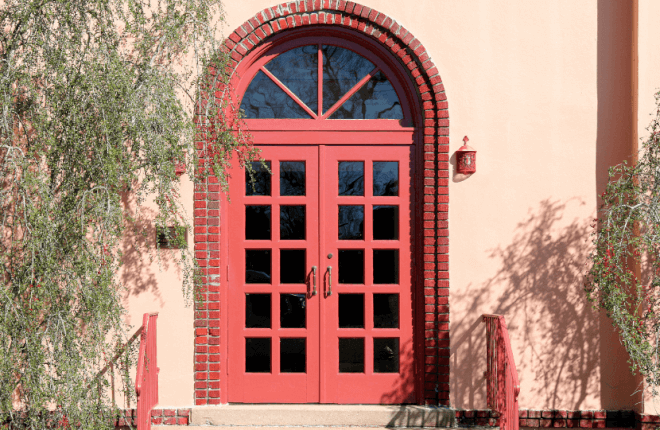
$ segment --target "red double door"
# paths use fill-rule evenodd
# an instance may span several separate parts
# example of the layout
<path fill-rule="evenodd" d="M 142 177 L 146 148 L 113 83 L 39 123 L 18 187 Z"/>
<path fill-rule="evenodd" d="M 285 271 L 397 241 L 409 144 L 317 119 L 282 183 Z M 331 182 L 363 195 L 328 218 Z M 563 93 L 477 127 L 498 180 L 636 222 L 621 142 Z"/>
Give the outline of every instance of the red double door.
<path fill-rule="evenodd" d="M 411 200 L 411 145 L 363 146 L 321 145 L 265 146 L 261 154 L 272 174 L 253 162 L 254 174 L 232 178 L 229 208 L 228 338 L 228 401 L 233 402 L 258 403 L 409 403 L 414 401 L 414 381 L 412 319 L 411 222 L 414 218 Z"/>

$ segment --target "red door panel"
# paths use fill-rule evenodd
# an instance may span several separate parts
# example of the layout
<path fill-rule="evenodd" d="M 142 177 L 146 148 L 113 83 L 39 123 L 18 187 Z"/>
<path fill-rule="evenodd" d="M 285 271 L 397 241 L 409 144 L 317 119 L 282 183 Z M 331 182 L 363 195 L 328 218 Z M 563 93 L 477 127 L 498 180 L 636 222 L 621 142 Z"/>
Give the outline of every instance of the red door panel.
<path fill-rule="evenodd" d="M 262 147 L 262 156 L 270 165 L 272 176 L 266 172 L 258 174 L 254 190 L 243 176 L 243 171 L 237 169 L 241 177 L 234 179 L 230 190 L 229 219 L 229 370 L 228 398 L 230 402 L 302 403 L 319 401 L 319 344 L 319 296 L 314 294 L 312 265 L 318 265 L 318 148 L 307 146 L 287 147 Z"/>
<path fill-rule="evenodd" d="M 411 146 L 361 147 L 321 147 L 321 173 L 324 179 L 321 184 L 322 212 L 324 219 L 321 225 L 321 265 L 325 273 L 324 297 L 321 312 L 321 360 L 322 382 L 321 401 L 329 403 L 408 403 L 414 400 L 414 381 L 412 343 L 412 319 L 411 224 L 413 209 L 411 205 Z"/>
<path fill-rule="evenodd" d="M 294 146 L 263 146 L 261 157 L 269 163 L 272 175 L 257 171 L 255 188 L 249 187 L 240 169 L 231 180 L 229 209 L 229 375 L 228 398 L 230 402 L 307 403 L 357 403 L 392 404 L 413 402 L 412 299 L 411 223 L 413 219 L 412 195 L 411 146 L 317 146 L 298 145 Z"/>

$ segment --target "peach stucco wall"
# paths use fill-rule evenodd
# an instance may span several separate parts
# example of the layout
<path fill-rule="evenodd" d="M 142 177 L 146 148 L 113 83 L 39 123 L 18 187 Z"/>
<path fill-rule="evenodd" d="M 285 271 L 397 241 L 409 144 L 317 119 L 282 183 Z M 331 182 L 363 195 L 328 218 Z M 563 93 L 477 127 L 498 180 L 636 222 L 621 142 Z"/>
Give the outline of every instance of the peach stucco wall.
<path fill-rule="evenodd" d="M 626 158 L 632 149 L 633 118 L 628 115 L 631 99 L 631 10 L 627 1 L 521 0 L 418 0 L 410 3 L 397 0 L 363 0 L 363 4 L 384 13 L 403 24 L 422 42 L 441 73 L 449 103 L 451 154 L 459 147 L 465 134 L 477 152 L 477 173 L 463 181 L 450 181 L 451 405 L 458 408 L 480 408 L 485 406 L 483 313 L 502 313 L 507 319 L 521 383 L 520 408 L 595 409 L 632 409 L 635 380 L 628 374 L 626 358 L 607 319 L 590 309 L 582 290 L 589 225 L 596 213 L 598 192 L 603 190 L 607 166 Z M 126 267 L 124 275 L 131 278 L 132 286 L 126 299 L 132 324 L 140 324 L 142 311 L 160 311 L 158 342 L 160 377 L 160 407 L 193 406 L 193 310 L 183 305 L 180 276 L 173 265 L 159 269 L 157 263 L 144 263 Z M 652 21 L 660 12 L 660 5 L 654 0 L 640 0 L 640 72 L 639 85 L 640 136 L 653 103 L 651 96 L 658 83 L 659 56 L 652 52 L 660 31 Z M 225 0 L 227 35 L 254 14 L 275 4 L 270 0 Z M 192 214 L 192 186 L 186 177 L 183 194 L 188 210 Z"/>

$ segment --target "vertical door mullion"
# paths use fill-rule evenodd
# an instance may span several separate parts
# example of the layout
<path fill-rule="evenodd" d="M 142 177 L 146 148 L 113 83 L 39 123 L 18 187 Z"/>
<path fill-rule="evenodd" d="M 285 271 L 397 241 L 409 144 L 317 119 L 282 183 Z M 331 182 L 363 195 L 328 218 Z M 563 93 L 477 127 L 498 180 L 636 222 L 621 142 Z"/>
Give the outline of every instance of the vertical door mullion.
<path fill-rule="evenodd" d="M 328 392 L 329 388 L 327 379 L 328 369 L 328 363 L 326 359 L 329 346 L 327 340 L 327 334 L 323 324 L 327 321 L 327 306 L 325 305 L 326 283 L 326 252 L 326 230 L 325 219 L 326 209 L 325 198 L 327 194 L 326 183 L 331 182 L 326 180 L 327 171 L 326 160 L 326 149 L 325 145 L 319 145 L 318 162 L 318 222 L 319 251 L 318 252 L 319 265 L 317 283 L 318 281 L 318 295 L 316 296 L 320 302 L 318 331 L 319 339 L 319 362 L 320 378 L 319 391 L 321 403 L 329 403 Z M 319 60 L 322 62 L 320 44 L 319 46 Z M 321 80 L 322 74 L 322 70 L 320 66 L 320 71 L 319 80 Z M 319 110 L 322 109 L 322 102 L 319 100 Z"/>

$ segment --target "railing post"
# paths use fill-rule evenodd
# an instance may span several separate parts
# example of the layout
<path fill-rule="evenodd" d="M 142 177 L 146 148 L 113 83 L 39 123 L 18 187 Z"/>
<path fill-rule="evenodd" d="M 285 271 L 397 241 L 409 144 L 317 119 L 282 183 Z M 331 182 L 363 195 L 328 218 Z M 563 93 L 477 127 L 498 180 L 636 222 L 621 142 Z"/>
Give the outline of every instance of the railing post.
<path fill-rule="evenodd" d="M 504 317 L 500 315 L 489 315 L 483 314 L 483 320 L 486 324 L 487 369 L 486 374 L 488 407 L 498 412 L 500 417 L 500 430 L 519 430 L 518 396 L 520 388 L 515 363 Z"/>
<path fill-rule="evenodd" d="M 157 321 L 158 313 L 145 313 L 143 316 L 143 327 L 142 329 L 135 388 L 137 397 L 137 426 L 138 430 L 151 430 L 151 410 L 158 402 L 158 374 L 159 370 L 157 366 Z"/>

